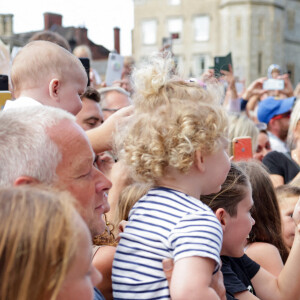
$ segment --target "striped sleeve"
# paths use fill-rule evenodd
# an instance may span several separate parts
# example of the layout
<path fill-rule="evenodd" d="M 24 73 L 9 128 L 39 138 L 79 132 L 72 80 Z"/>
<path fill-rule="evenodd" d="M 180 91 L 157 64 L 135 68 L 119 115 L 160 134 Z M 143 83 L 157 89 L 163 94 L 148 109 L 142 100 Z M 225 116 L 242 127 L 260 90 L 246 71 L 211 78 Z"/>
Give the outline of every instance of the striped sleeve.
<path fill-rule="evenodd" d="M 203 210 L 184 215 L 173 229 L 169 236 L 169 242 L 173 251 L 173 256 L 176 262 L 179 259 L 194 256 L 198 256 L 213 259 L 216 263 L 216 269 L 218 269 L 220 264 L 220 254 L 223 236 L 221 224 L 220 223 L 212 211 L 208 210 Z"/>

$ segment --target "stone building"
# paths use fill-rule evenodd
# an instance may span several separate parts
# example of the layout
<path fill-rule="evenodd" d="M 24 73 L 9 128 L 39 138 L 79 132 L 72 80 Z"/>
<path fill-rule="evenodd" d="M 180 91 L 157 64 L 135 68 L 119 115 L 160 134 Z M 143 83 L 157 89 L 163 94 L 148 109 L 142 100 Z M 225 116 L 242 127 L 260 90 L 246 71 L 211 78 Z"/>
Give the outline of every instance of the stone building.
<path fill-rule="evenodd" d="M 300 0 L 134 0 L 134 6 L 135 24 L 133 32 L 133 56 L 138 61 L 162 47 L 163 39 L 172 38 L 172 49 L 176 59 L 185 76 L 197 77 L 206 69 L 214 65 L 214 56 L 224 56 L 231 51 L 235 75 L 248 83 L 259 77 L 266 76 L 268 66 L 273 63 L 280 64 L 285 72 L 290 71 L 293 83 L 300 82 Z"/>
<path fill-rule="evenodd" d="M 93 60 L 91 63 L 92 67 L 96 69 L 100 75 L 104 76 L 106 69 L 108 56 L 110 51 L 101 45 L 96 44 L 88 38 L 88 29 L 84 27 L 73 27 L 75 26 L 63 27 L 62 22 L 63 17 L 59 14 L 46 12 L 44 15 L 44 30 L 48 30 L 59 33 L 61 35 L 68 41 L 70 45 L 72 50 L 77 46 L 82 44 L 90 47 L 92 54 Z M 33 31 L 15 34 L 13 31 L 13 14 L 0 14 L 0 38 L 5 44 L 9 46 L 11 51 L 15 47 L 22 47 L 26 44 L 33 34 L 34 34 L 38 31 Z M 114 32 L 115 42 L 115 46 L 119 47 L 119 29 L 115 27 Z M 120 49 L 116 49 L 117 51 Z"/>

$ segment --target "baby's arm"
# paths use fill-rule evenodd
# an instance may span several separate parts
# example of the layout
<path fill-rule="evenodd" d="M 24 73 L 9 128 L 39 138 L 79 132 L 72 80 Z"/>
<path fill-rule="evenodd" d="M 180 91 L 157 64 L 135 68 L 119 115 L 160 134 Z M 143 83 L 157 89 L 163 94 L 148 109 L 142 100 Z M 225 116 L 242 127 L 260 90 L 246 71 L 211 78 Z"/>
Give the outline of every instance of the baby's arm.
<path fill-rule="evenodd" d="M 172 300 L 185 299 L 191 299 L 189 300 L 198 299 L 209 300 L 220 299 L 216 292 L 210 287 L 212 276 L 215 266 L 215 261 L 211 259 L 197 256 L 191 256 L 193 257 L 182 258 L 175 262 L 174 270 L 172 276 L 170 292 Z"/>

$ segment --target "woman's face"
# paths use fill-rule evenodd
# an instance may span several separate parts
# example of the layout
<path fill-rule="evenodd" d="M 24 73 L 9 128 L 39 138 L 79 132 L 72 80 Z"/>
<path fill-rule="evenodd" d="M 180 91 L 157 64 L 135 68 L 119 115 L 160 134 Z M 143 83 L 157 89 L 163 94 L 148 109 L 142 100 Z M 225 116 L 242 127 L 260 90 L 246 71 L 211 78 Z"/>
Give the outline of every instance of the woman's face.
<path fill-rule="evenodd" d="M 102 280 L 102 276 L 92 264 L 92 249 L 91 238 L 90 233 L 85 223 L 80 218 L 78 226 L 80 227 L 80 233 L 78 237 L 78 245 L 76 251 L 75 256 L 68 271 L 57 298 L 57 300 L 93 300 L 94 294 L 93 288 Z"/>
<path fill-rule="evenodd" d="M 271 147 L 268 135 L 264 132 L 260 132 L 258 136 L 258 140 L 256 152 L 254 153 L 253 157 L 258 160 L 261 161 L 265 155 L 271 151 Z"/>

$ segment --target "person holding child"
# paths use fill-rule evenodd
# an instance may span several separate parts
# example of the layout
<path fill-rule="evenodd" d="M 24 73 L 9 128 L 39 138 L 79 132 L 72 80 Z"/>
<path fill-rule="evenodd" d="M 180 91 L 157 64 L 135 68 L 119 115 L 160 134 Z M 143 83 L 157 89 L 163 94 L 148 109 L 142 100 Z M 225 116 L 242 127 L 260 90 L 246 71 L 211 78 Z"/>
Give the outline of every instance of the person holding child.
<path fill-rule="evenodd" d="M 188 83 L 180 80 L 174 76 L 173 63 L 171 59 L 154 56 L 149 63 L 134 73 L 136 112 L 127 125 L 121 156 L 131 168 L 135 180 L 151 184 L 152 188 L 134 206 L 129 216 L 129 222 L 121 236 L 114 260 L 112 275 L 114 299 L 187 299 L 221 299 L 210 285 L 212 276 L 220 267 L 220 253 L 222 242 L 222 232 L 220 224 L 210 209 L 199 200 L 201 195 L 218 192 L 227 175 L 230 165 L 227 153 L 227 114 L 209 92 L 195 83 Z M 167 257 L 174 258 L 175 263 L 170 290 L 162 266 L 162 260 Z"/>

